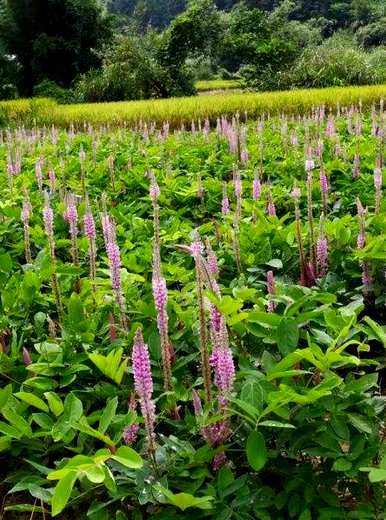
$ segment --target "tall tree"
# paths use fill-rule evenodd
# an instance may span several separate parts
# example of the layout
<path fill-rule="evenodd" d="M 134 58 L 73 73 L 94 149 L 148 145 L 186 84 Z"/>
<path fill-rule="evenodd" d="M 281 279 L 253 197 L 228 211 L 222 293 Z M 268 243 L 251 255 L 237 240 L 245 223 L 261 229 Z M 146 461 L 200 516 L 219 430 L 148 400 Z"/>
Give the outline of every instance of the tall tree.
<path fill-rule="evenodd" d="M 110 21 L 97 0 L 6 0 L 11 27 L 4 37 L 9 53 L 16 56 L 21 66 L 20 90 L 22 94 L 28 95 L 32 94 L 33 86 L 45 79 L 50 79 L 62 86 L 68 86 L 77 75 L 99 64 L 99 59 L 94 50 L 101 46 L 106 39 L 110 37 Z"/>

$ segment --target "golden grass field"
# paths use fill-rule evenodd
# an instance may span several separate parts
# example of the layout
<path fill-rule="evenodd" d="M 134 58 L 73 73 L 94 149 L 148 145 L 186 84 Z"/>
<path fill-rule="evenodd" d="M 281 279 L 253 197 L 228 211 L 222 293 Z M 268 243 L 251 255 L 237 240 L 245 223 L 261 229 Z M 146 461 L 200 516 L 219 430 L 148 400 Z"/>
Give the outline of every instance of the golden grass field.
<path fill-rule="evenodd" d="M 228 80 L 217 79 L 213 80 L 201 80 L 196 82 L 195 85 L 196 89 L 200 92 L 204 92 L 208 91 L 219 90 L 238 89 L 242 87 L 241 82 L 236 80 Z"/>
<path fill-rule="evenodd" d="M 167 120 L 173 128 L 194 120 L 209 118 L 212 122 L 223 115 L 229 116 L 238 112 L 244 117 L 254 118 L 265 113 L 294 113 L 301 114 L 316 106 L 336 107 L 337 103 L 344 107 L 362 101 L 363 107 L 368 107 L 386 96 L 386 84 L 382 85 L 341 87 L 255 93 L 237 92 L 224 92 L 216 95 L 206 94 L 200 96 L 132 101 L 63 105 L 59 105 L 54 101 L 47 99 L 24 99 L 0 102 L 0 126 L 13 125 L 43 125 L 67 127 L 73 124 L 78 127 L 84 124 L 121 126 L 125 124 L 133 125 L 140 121 L 160 123 Z"/>

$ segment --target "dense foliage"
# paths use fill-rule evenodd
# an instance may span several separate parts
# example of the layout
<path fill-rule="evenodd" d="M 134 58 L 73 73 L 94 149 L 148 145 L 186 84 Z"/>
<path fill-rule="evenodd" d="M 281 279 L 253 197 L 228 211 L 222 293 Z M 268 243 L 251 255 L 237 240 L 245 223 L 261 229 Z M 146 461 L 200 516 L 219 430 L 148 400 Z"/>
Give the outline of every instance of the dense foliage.
<path fill-rule="evenodd" d="M 42 2 L 34 0 L 6 0 L 7 27 L 1 36 L 8 54 L 16 56 L 21 68 L 18 86 L 21 94 L 31 95 L 34 86 L 46 79 L 51 80 L 62 86 L 69 86 L 76 75 L 90 68 L 98 65 L 99 61 L 93 50 L 110 36 L 109 21 L 103 14 L 99 5 L 96 0 L 63 0 Z"/>
<path fill-rule="evenodd" d="M 386 217 L 383 142 L 385 120 L 382 102 L 369 113 L 359 106 L 337 107 L 337 113 L 316 107 L 305 117 L 262 118 L 250 123 L 243 112 L 210 128 L 209 120 L 194 121 L 189 130 L 139 123 L 134 130 L 85 127 L 81 131 L 23 127 L 2 133 L 0 148 L 1 233 L 0 258 L 0 471 L 4 518 L 28 518 L 41 514 L 92 520 L 207 518 L 241 520 L 384 519 L 386 467 L 384 410 Z"/>
<path fill-rule="evenodd" d="M 120 1 L 80 0 L 52 1 L 0 0 L 0 98 L 5 99 L 25 95 L 52 97 L 62 103 L 122 100 L 190 95 L 195 93 L 194 81 L 213 78 L 242 80 L 244 87 L 261 90 L 346 84 L 372 84 L 386 80 L 385 3 L 377 0 L 313 1 L 292 0 L 248 2 L 216 2 L 212 0 L 170 1 L 160 0 Z M 321 56 L 322 63 L 317 59 L 307 71 L 303 65 L 314 55 Z M 354 61 L 354 74 L 345 74 L 351 57 Z"/>

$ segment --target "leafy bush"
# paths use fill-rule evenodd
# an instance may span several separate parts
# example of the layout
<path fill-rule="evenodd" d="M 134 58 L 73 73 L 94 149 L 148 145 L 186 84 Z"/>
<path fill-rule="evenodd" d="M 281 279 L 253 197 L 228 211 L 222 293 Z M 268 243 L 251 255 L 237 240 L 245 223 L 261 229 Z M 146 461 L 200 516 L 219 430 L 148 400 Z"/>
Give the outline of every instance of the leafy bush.
<path fill-rule="evenodd" d="M 51 98 L 55 100 L 60 103 L 70 103 L 75 101 L 73 92 L 69 89 L 62 88 L 54 82 L 49 80 L 45 80 L 40 83 L 34 87 L 33 92 L 34 96 L 39 97 Z"/>
<path fill-rule="evenodd" d="M 379 49 L 375 53 L 362 50 L 354 44 L 341 37 L 333 37 L 320 45 L 306 48 L 291 70 L 284 76 L 282 85 L 305 87 L 324 87 L 334 85 L 359 85 L 384 83 L 386 79 L 386 52 L 384 48 Z"/>
<path fill-rule="evenodd" d="M 386 46 L 386 17 L 382 17 L 377 21 L 363 27 L 359 28 L 356 34 L 357 41 L 362 45 L 367 48 L 375 46 Z"/>

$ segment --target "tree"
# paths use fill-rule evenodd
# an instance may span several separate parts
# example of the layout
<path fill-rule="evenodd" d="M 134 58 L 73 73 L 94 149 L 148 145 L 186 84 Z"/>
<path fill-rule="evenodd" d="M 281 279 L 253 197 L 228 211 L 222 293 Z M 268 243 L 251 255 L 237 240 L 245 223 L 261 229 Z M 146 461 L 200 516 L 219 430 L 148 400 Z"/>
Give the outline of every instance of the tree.
<path fill-rule="evenodd" d="M 184 63 L 188 57 L 196 57 L 197 55 L 204 54 L 210 56 L 214 55 L 220 38 L 220 21 L 219 14 L 214 4 L 211 0 L 197 0 L 190 3 L 186 11 L 175 18 L 165 32 L 164 46 L 161 50 L 161 59 L 166 63 L 173 64 L 178 67 Z"/>
<path fill-rule="evenodd" d="M 94 50 L 102 45 L 110 36 L 110 21 L 103 11 L 97 0 L 7 0 L 7 6 L 10 19 L 10 27 L 4 38 L 9 54 L 16 56 L 21 66 L 20 89 L 22 94 L 31 95 L 34 86 L 45 79 L 49 79 L 64 87 L 68 86 L 77 75 L 99 65 L 100 60 Z"/>

